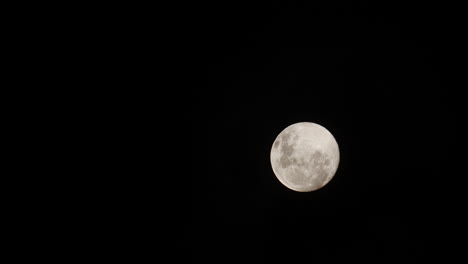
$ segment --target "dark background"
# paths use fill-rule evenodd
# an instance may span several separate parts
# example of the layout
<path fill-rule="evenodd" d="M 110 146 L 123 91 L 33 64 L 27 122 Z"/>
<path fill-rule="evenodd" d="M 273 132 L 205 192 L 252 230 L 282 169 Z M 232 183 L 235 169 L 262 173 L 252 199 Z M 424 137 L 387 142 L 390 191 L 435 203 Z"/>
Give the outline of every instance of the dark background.
<path fill-rule="evenodd" d="M 192 123 L 192 174 L 191 221 L 187 224 L 185 242 L 189 246 L 194 262 L 203 262 L 209 259 L 239 263 L 261 263 L 281 261 L 351 260 L 368 259 L 376 261 L 407 258 L 432 258 L 434 244 L 443 244 L 452 213 L 449 200 L 453 178 L 457 177 L 453 164 L 457 130 L 452 90 L 447 87 L 444 67 L 448 62 L 447 47 L 440 42 L 446 32 L 437 6 L 377 5 L 365 1 L 327 4 L 273 1 L 257 5 L 236 3 L 206 5 L 200 14 L 194 39 L 202 45 L 197 51 L 197 66 L 194 70 L 202 79 L 193 84 L 190 115 Z M 341 161 L 336 175 L 328 185 L 316 192 L 302 193 L 289 190 L 277 180 L 270 166 L 269 153 L 274 139 L 286 126 L 297 122 L 313 122 L 323 125 L 334 135 L 340 147 Z"/>

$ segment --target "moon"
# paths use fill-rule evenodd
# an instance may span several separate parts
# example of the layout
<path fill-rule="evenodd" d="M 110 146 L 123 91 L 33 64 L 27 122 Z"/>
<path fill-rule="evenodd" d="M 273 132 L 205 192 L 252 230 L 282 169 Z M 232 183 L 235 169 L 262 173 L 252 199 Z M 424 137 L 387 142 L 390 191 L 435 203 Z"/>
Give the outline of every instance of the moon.
<path fill-rule="evenodd" d="M 299 122 L 291 125 L 285 128 L 276 138 L 271 149 L 270 158 L 273 171 L 276 176 L 281 183 L 290 189 L 300 192 L 308 192 L 320 189 L 324 186 L 332 179 L 336 172 L 340 161 L 339 147 L 333 135 L 324 127 L 315 123 L 307 122 Z"/>

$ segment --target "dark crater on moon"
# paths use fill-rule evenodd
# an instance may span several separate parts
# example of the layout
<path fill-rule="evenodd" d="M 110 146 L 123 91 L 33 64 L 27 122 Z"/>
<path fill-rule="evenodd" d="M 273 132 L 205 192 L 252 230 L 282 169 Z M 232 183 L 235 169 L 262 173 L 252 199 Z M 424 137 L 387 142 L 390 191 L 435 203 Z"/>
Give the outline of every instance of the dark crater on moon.
<path fill-rule="evenodd" d="M 297 161 L 294 159 L 290 158 L 292 154 L 294 151 L 294 143 L 297 139 L 298 137 L 297 136 L 293 138 L 294 140 L 293 144 L 289 144 L 288 141 L 290 137 L 290 133 L 286 132 L 281 138 L 281 154 L 280 163 L 282 168 L 286 168 L 290 166 L 291 164 L 295 164 Z"/>

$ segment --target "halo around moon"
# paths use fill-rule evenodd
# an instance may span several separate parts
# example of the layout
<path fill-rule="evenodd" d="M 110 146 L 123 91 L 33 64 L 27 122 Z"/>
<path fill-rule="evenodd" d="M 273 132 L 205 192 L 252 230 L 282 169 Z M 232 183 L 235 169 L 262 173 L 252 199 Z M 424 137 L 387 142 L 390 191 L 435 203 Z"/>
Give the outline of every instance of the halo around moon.
<path fill-rule="evenodd" d="M 332 179 L 336 172 L 340 161 L 339 147 L 333 135 L 324 127 L 314 123 L 308 122 L 299 122 L 291 125 L 284 129 L 276 138 L 271 149 L 270 158 L 273 171 L 280 182 L 287 187 L 295 191 L 302 192 L 310 192 L 322 188 Z"/>

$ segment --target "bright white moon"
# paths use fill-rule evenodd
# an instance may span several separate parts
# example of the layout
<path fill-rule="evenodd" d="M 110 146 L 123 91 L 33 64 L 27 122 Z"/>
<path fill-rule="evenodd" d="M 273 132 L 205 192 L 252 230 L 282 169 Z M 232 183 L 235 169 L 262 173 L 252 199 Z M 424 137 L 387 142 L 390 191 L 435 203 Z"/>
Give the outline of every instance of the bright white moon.
<path fill-rule="evenodd" d="M 273 170 L 276 176 L 283 185 L 295 191 L 302 192 L 308 192 L 316 190 L 326 185 L 332 178 L 337 170 L 340 159 L 338 144 L 332 134 L 326 129 L 318 124 L 307 122 L 302 122 L 291 125 L 286 128 L 278 135 L 273 144 L 270 157 Z"/>

